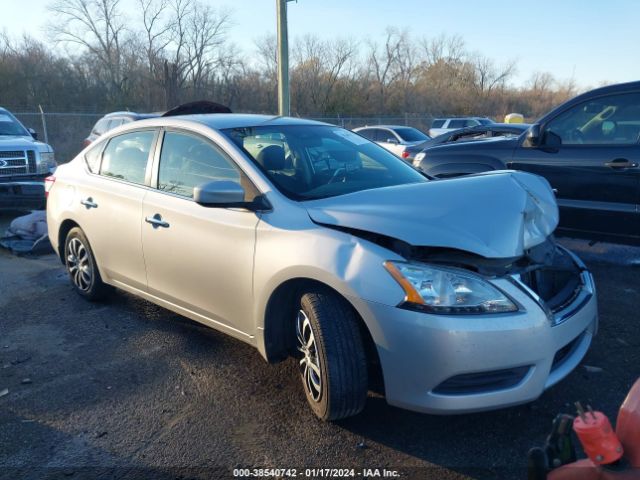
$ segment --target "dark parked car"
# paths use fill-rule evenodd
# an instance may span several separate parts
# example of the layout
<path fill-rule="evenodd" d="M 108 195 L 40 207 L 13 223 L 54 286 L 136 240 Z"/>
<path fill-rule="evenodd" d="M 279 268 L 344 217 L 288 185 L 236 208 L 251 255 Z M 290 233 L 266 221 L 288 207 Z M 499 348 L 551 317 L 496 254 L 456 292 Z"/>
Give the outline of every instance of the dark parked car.
<path fill-rule="evenodd" d="M 427 148 L 447 143 L 485 139 L 495 137 L 516 136 L 520 135 L 529 128 L 530 124 L 510 124 L 495 123 L 491 124 L 483 124 L 451 131 L 425 141 L 417 145 L 406 147 L 402 154 L 402 158 L 411 163 L 421 159 L 423 157 L 416 158 L 420 152 Z"/>
<path fill-rule="evenodd" d="M 435 146 L 424 151 L 425 156 L 417 166 L 427 174 L 437 177 L 447 177 L 507 168 L 527 171 L 545 177 L 556 191 L 561 212 L 560 227 L 563 233 L 574 236 L 636 244 L 640 243 L 640 81 L 599 88 L 581 95 L 559 106 L 544 116 L 519 137 L 491 139 Z"/>
<path fill-rule="evenodd" d="M 107 114 L 98 121 L 94 126 L 88 137 L 84 140 L 83 145 L 85 147 L 89 145 L 104 133 L 117 127 L 131 122 L 160 116 L 162 114 L 156 113 L 148 113 L 142 114 L 133 112 L 123 111 L 121 112 L 115 112 Z"/>

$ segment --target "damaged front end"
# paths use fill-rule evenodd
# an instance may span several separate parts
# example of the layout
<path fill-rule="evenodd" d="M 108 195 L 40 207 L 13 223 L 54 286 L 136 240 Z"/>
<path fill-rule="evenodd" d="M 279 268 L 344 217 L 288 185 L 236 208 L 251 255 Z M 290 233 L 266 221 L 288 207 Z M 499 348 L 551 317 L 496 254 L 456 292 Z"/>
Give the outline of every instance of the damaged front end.
<path fill-rule="evenodd" d="M 522 290 L 540 306 L 546 314 L 552 325 L 558 325 L 571 316 L 573 312 L 578 310 L 596 293 L 591 275 L 581 261 L 568 250 L 556 243 L 555 238 L 551 235 L 543 242 L 524 251 L 524 255 L 508 258 L 487 258 L 477 254 L 460 250 L 440 247 L 413 246 L 401 240 L 379 234 L 332 225 L 325 225 L 326 227 L 342 231 L 377 244 L 394 252 L 403 257 L 407 262 L 452 268 L 474 273 L 488 280 L 504 278 Z"/>

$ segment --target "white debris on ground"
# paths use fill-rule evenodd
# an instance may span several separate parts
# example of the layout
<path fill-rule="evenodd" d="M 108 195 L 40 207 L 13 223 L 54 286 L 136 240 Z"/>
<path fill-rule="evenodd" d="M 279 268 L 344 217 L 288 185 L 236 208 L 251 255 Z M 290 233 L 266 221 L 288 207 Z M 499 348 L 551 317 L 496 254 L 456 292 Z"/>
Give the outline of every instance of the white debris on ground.
<path fill-rule="evenodd" d="M 51 246 L 48 240 L 48 235 L 46 219 L 46 211 L 42 210 L 38 210 L 26 215 L 15 218 L 10 224 L 5 233 L 4 237 L 0 238 L 0 246 L 9 249 L 15 254 L 36 253 L 49 253 L 51 250 Z"/>

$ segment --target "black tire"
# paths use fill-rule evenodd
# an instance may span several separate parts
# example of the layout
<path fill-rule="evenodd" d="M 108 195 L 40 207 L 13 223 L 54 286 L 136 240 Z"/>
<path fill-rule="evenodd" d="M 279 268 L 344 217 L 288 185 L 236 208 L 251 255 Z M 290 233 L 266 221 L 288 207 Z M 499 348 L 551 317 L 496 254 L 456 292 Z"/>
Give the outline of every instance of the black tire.
<path fill-rule="evenodd" d="M 301 295 L 299 309 L 296 315 L 296 344 L 300 353 L 299 362 L 302 383 L 309 405 L 317 417 L 326 421 L 337 420 L 358 414 L 364 407 L 367 396 L 368 386 L 367 360 L 358 321 L 356 314 L 346 301 L 333 292 L 321 290 L 307 292 Z M 314 348 L 304 348 L 302 344 L 309 345 L 309 326 L 313 336 Z M 315 361 L 321 375 L 313 375 L 316 371 L 308 364 Z M 318 378 L 320 387 L 316 387 Z"/>
<path fill-rule="evenodd" d="M 64 262 L 72 284 L 76 292 L 84 298 L 90 301 L 98 301 L 104 299 L 111 289 L 102 280 L 94 256 L 89 243 L 83 231 L 78 227 L 74 227 L 68 233 L 65 240 L 64 257 Z"/>

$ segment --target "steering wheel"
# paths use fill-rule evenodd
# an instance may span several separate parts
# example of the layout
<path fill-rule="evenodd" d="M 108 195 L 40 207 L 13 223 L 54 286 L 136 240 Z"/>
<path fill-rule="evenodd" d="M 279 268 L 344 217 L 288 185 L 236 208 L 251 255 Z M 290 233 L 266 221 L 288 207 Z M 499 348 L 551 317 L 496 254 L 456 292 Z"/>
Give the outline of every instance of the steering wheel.
<path fill-rule="evenodd" d="M 347 173 L 346 168 L 342 167 L 341 167 L 337 169 L 336 169 L 334 173 L 328 183 L 329 184 L 335 183 L 340 176 L 341 176 L 346 179 L 346 175 Z"/>
<path fill-rule="evenodd" d="M 576 128 L 571 133 L 572 139 L 575 143 L 580 144 L 584 144 L 585 140 L 585 138 L 584 134 L 580 129 Z"/>

